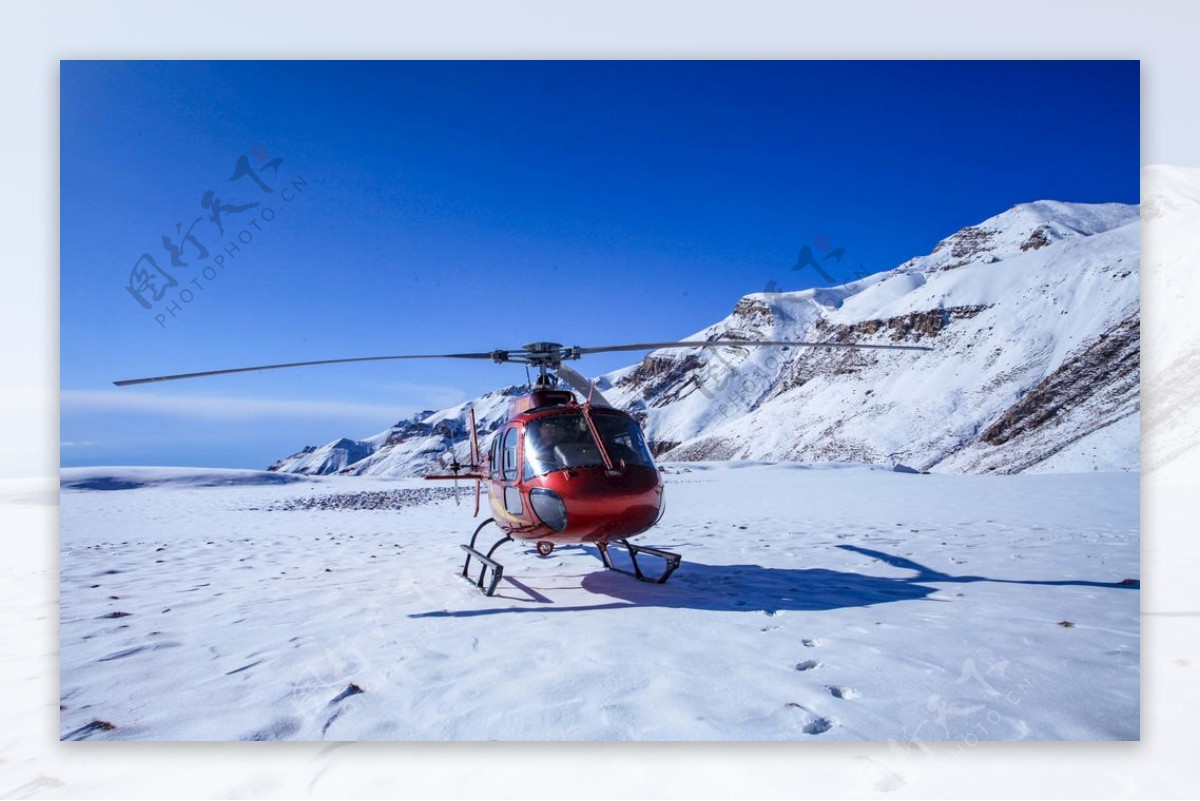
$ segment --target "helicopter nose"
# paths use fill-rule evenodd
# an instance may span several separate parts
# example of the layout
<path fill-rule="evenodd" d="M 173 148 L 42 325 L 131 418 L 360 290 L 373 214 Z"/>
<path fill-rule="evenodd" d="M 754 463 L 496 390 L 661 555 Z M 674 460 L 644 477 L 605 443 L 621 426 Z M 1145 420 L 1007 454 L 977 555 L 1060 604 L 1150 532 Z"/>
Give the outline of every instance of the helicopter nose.
<path fill-rule="evenodd" d="M 588 541 L 630 536 L 640 533 L 654 525 L 658 518 L 662 499 L 662 488 L 656 471 L 642 471 L 646 475 L 613 475 L 601 468 L 555 472 L 544 477 L 542 486 L 530 488 L 529 497 L 530 505 L 539 520 L 565 541 Z"/>

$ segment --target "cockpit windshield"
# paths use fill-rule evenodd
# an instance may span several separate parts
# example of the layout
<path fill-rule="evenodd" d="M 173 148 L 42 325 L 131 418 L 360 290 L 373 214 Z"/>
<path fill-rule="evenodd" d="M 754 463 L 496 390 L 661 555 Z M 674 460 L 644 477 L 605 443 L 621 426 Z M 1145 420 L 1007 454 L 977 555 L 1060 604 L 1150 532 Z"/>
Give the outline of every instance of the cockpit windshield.
<path fill-rule="evenodd" d="M 530 423 L 525 429 L 525 476 L 531 477 L 562 469 L 605 465 L 604 457 L 583 414 L 579 412 L 566 412 L 545 417 Z M 653 466 L 652 459 L 635 422 L 623 416 L 608 414 L 593 414 L 592 419 L 614 466 L 618 468 L 628 465 Z"/>
<path fill-rule="evenodd" d="M 610 457 L 615 466 L 630 465 L 653 467 L 653 460 L 639 428 L 634 421 L 626 417 L 609 413 L 593 413 L 592 419 Z"/>
<path fill-rule="evenodd" d="M 554 470 L 590 466 L 604 466 L 604 458 L 581 412 L 570 412 L 545 417 L 530 423 L 525 429 L 525 471 L 527 476 L 541 475 Z"/>

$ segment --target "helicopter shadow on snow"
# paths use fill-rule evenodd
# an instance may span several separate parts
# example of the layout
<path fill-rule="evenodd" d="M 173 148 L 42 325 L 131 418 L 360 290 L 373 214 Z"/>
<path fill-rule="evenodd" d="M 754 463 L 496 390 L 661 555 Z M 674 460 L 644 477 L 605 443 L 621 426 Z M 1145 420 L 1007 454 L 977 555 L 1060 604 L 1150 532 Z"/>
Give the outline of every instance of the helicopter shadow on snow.
<path fill-rule="evenodd" d="M 667 584 L 660 585 L 638 581 L 627 574 L 600 569 L 581 578 L 581 588 L 589 593 L 610 598 L 612 602 L 580 605 L 559 605 L 518 579 L 505 578 L 498 594 L 508 600 L 525 601 L 527 606 L 419 613 L 410 617 L 468 617 L 507 613 L 581 611 L 636 607 L 681 608 L 715 611 L 763 612 L 770 615 L 783 611 L 821 611 L 924 599 L 945 589 L 934 584 L 986 582 L 1042 586 L 1075 586 L 1117 589 L 1139 589 L 1140 581 L 1129 579 L 1114 583 L 1078 579 L 1044 580 L 995 579 L 972 575 L 956 576 L 937 571 L 909 559 L 866 548 L 843 544 L 836 547 L 876 559 L 892 567 L 913 571 L 914 576 L 890 577 L 824 568 L 784 568 L 747 564 L 718 565 L 685 561 Z"/>

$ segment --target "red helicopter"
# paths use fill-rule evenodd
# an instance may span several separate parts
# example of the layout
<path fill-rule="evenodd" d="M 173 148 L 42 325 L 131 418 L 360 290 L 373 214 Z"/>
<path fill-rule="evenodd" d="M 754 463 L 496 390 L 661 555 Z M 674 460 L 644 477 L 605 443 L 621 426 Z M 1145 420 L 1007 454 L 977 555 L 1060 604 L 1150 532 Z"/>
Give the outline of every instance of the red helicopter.
<path fill-rule="evenodd" d="M 471 353 L 366 357 L 277 364 L 115 381 L 120 386 L 292 367 L 371 361 L 441 358 L 477 359 L 534 366 L 539 372 L 528 393 L 511 400 L 506 419 L 484 452 L 479 449 L 473 409 L 470 413 L 470 463 L 451 462 L 448 474 L 425 476 L 431 480 L 475 480 L 475 516 L 479 514 L 481 485 L 486 482 L 492 515 L 475 529 L 469 543 L 459 546 L 467 553 L 461 575 L 488 596 L 493 595 L 505 570 L 492 556 L 503 543 L 519 540 L 535 543 L 538 555 L 547 556 L 560 544 L 589 544 L 597 547 L 605 567 L 653 583 L 664 583 L 680 565 L 681 555 L 631 543 L 629 539 L 655 526 L 663 512 L 663 482 L 636 419 L 609 403 L 592 382 L 562 363 L 592 353 L 667 349 L 757 346 L 925 350 L 929 347 L 791 341 L 713 340 L 632 344 L 587 348 L 548 342 L 530 343 L 519 349 Z M 480 532 L 493 523 L 505 533 L 485 552 L 476 546 Z M 662 560 L 663 568 L 655 574 L 643 571 L 639 555 Z M 620 568 L 610 553 L 611 547 L 626 551 L 632 569 Z M 477 576 L 472 570 L 472 560 L 479 564 Z M 556 388 L 560 380 L 572 389 Z"/>

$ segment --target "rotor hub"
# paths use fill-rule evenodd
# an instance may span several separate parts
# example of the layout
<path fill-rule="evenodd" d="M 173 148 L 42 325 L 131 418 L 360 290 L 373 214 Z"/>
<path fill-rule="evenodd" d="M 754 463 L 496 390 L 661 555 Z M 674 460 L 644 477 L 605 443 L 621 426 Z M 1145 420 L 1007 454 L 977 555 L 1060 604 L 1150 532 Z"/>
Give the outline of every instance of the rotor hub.
<path fill-rule="evenodd" d="M 524 345 L 522 359 L 532 365 L 545 369 L 555 369 L 561 364 L 563 347 L 560 343 L 549 342 L 537 342 Z"/>
<path fill-rule="evenodd" d="M 535 342 L 523 345 L 524 350 L 531 354 L 536 353 L 557 353 L 562 350 L 563 346 L 559 343 L 547 342 Z"/>
<path fill-rule="evenodd" d="M 529 364 L 538 367 L 541 371 L 558 369 L 565 359 L 579 359 L 582 351 L 578 346 L 566 347 L 559 343 L 553 342 L 535 342 L 526 344 L 520 351 L 497 351 L 492 353 L 493 361 L 511 361 Z"/>

